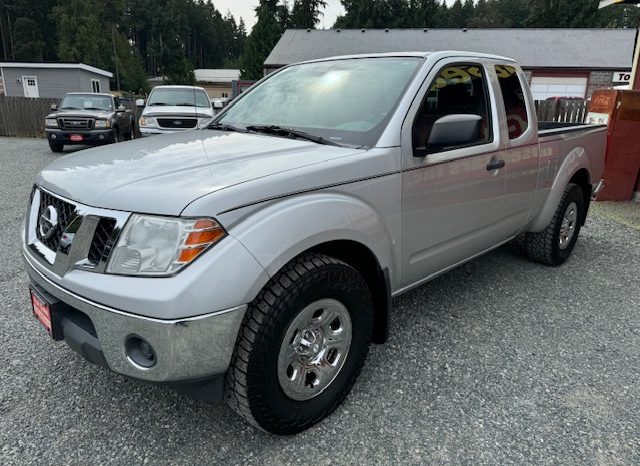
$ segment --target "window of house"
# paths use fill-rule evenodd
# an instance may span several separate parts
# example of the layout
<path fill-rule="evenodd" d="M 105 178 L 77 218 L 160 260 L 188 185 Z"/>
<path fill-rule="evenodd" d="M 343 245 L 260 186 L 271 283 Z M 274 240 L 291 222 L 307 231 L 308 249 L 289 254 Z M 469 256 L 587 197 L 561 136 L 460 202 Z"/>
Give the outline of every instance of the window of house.
<path fill-rule="evenodd" d="M 229 97 L 227 92 L 222 92 L 221 95 L 222 98 L 227 98 Z"/>
<path fill-rule="evenodd" d="M 529 126 L 526 101 L 521 83 L 515 67 L 509 66 L 499 65 L 495 67 L 503 97 L 510 140 L 517 139 L 525 133 Z"/>
<path fill-rule="evenodd" d="M 431 152 L 435 150 L 428 147 L 429 138 L 435 122 L 445 116 L 455 114 L 473 114 L 481 117 L 481 124 L 476 139 L 466 145 L 474 145 L 488 143 L 492 141 L 490 108 L 488 96 L 487 80 L 483 69 L 480 65 L 472 64 L 455 64 L 443 68 L 425 96 L 414 120 L 412 135 L 414 151 L 423 152 Z"/>
<path fill-rule="evenodd" d="M 101 91 L 100 85 L 100 81 L 96 79 L 92 79 L 91 82 L 92 88 L 92 92 L 96 93 L 100 93 Z"/>

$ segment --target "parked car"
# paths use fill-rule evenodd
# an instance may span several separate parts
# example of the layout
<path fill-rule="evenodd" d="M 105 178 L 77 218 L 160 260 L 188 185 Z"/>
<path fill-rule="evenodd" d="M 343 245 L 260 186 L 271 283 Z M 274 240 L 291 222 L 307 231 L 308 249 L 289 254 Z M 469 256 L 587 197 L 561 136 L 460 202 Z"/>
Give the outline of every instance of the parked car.
<path fill-rule="evenodd" d="M 151 92 L 146 103 L 142 98 L 137 102 L 139 106 L 144 106 L 139 122 L 140 132 L 142 136 L 171 133 L 202 128 L 211 122 L 214 115 L 212 105 L 204 88 L 191 86 L 156 86 Z"/>
<path fill-rule="evenodd" d="M 61 152 L 65 145 L 93 145 L 113 143 L 133 138 L 135 126 L 135 117 L 131 107 L 126 107 L 119 97 L 108 94 L 92 93 L 67 93 L 62 100 L 60 105 L 51 105 L 52 112 L 45 118 L 45 131 L 50 148 L 54 152 Z"/>
<path fill-rule="evenodd" d="M 607 127 L 537 123 L 534 103 L 523 71 L 512 59 L 476 53 L 440 52 L 370 55 L 325 59 L 284 67 L 232 102 L 207 129 L 72 154 L 49 165 L 36 179 L 21 245 L 31 280 L 34 312 L 55 340 L 62 340 L 90 361 L 124 375 L 151 382 L 168 383 L 194 396 L 216 401 L 225 395 L 232 408 L 251 424 L 275 434 L 296 434 L 329 415 L 346 397 L 364 364 L 370 342 L 383 343 L 388 334 L 391 299 L 518 236 L 529 259 L 557 267 L 569 258 L 586 219 L 591 198 L 601 189 Z M 62 245 L 61 236 L 69 229 L 75 234 Z"/>

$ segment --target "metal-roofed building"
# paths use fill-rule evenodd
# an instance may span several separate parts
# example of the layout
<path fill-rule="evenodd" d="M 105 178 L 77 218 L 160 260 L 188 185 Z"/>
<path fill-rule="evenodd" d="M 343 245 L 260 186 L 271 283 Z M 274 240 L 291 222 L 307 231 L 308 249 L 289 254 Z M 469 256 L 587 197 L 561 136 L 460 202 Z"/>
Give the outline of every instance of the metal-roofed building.
<path fill-rule="evenodd" d="M 487 53 L 510 57 L 518 61 L 526 72 L 536 99 L 560 96 L 589 98 L 593 89 L 627 84 L 630 75 L 637 29 L 523 29 L 377 29 L 287 30 L 264 62 L 265 74 L 292 63 L 340 55 L 387 52 L 460 50 Z"/>
<path fill-rule="evenodd" d="M 5 96 L 61 98 L 67 92 L 110 92 L 109 79 L 113 77 L 113 73 L 81 63 L 42 63 L 2 62 L 0 66 L 0 72 L 4 86 Z"/>

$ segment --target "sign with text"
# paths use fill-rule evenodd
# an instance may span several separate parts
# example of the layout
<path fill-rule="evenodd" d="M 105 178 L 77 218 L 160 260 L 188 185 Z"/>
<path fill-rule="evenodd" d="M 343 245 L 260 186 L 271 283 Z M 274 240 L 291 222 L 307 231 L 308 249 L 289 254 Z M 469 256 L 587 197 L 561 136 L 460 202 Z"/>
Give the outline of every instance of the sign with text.
<path fill-rule="evenodd" d="M 612 82 L 614 84 L 629 84 L 631 81 L 631 71 L 617 71 L 613 73 L 613 77 Z"/>

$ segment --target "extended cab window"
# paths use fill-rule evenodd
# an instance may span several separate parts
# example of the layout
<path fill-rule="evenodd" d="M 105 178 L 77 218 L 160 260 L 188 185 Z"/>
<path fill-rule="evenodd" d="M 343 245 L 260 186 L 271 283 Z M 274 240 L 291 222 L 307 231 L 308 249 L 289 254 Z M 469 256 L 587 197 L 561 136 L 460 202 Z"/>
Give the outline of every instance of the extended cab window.
<path fill-rule="evenodd" d="M 529 126 L 526 103 L 522 86 L 517 74 L 516 67 L 499 65 L 495 67 L 504 101 L 509 133 L 509 137 L 511 140 L 519 138 L 527 130 Z"/>
<path fill-rule="evenodd" d="M 480 123 L 477 133 L 462 145 L 474 145 L 488 143 L 492 141 L 491 126 L 491 119 L 486 77 L 484 71 L 480 65 L 463 64 L 455 64 L 443 68 L 427 93 L 415 118 L 412 131 L 414 152 L 436 152 L 447 147 L 429 147 L 429 141 L 435 122 L 443 117 L 451 115 L 475 115 L 480 117 Z"/>

